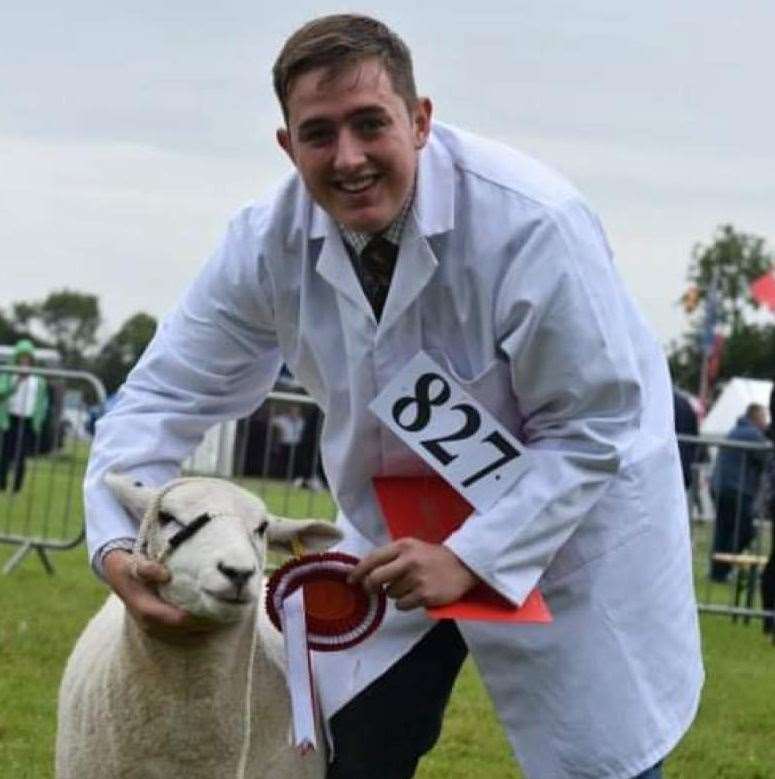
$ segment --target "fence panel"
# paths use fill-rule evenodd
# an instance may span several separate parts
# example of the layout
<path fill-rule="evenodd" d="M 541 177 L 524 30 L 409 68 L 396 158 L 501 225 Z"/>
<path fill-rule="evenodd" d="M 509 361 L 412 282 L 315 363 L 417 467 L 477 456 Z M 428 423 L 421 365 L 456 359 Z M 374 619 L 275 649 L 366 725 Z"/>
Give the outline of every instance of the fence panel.
<path fill-rule="evenodd" d="M 90 409 L 105 402 L 104 388 L 97 378 L 86 372 L 46 368 L 0 365 L 0 542 L 19 546 L 2 570 L 7 574 L 30 552 L 36 552 L 49 574 L 54 570 L 46 551 L 67 549 L 78 545 L 84 538 L 81 486 L 89 449 Z"/>
<path fill-rule="evenodd" d="M 203 445 L 184 465 L 184 471 L 229 477 L 260 495 L 274 513 L 290 517 L 335 517 L 336 507 L 330 495 L 320 460 L 320 439 L 324 417 L 313 400 L 305 395 L 292 392 L 274 391 L 254 414 L 237 422 L 228 422 L 209 432 Z"/>
<path fill-rule="evenodd" d="M 694 572 L 699 608 L 703 612 L 726 615 L 746 623 L 753 619 L 762 619 L 769 628 L 775 615 L 775 527 L 771 517 L 772 499 L 767 497 L 768 473 L 772 465 L 773 449 L 769 443 L 744 442 L 717 437 L 678 435 L 679 445 L 693 448 L 692 480 L 687 494 L 691 527 Z M 762 597 L 770 589 L 772 596 Z"/>
<path fill-rule="evenodd" d="M 9 574 L 29 552 L 36 552 L 49 574 L 54 572 L 48 551 L 70 549 L 84 540 L 82 486 L 97 409 L 103 405 L 106 393 L 98 379 L 84 372 L 37 368 L 21 369 L 4 365 L 0 367 L 0 389 L 4 375 L 17 396 L 6 424 L 0 424 L 0 542 L 19 546 L 2 570 Z M 291 517 L 333 517 L 337 510 L 328 490 L 318 454 L 322 416 L 310 397 L 289 392 L 272 392 L 265 403 L 250 418 L 225 422 L 209 430 L 204 440 L 182 468 L 186 472 L 230 478 L 263 498 L 272 512 Z M 45 390 L 47 411 L 40 427 L 22 416 L 33 407 L 32 396 Z M 0 396 L 0 404 L 8 406 L 10 398 Z"/>
<path fill-rule="evenodd" d="M 84 539 L 81 483 L 88 457 L 93 418 L 91 407 L 104 403 L 104 390 L 95 376 L 82 372 L 37 368 L 25 370 L 0 365 L 0 390 L 6 375 L 15 384 L 34 376 L 45 382 L 48 409 L 44 423 L 39 428 L 19 421 L 17 412 L 0 419 L 0 542 L 19 546 L 2 571 L 9 573 L 29 552 L 36 552 L 49 573 L 54 572 L 46 551 L 73 548 Z M 695 446 L 692 483 L 687 493 L 691 526 L 694 571 L 700 610 L 746 621 L 775 619 L 775 603 L 762 601 L 761 582 L 775 576 L 775 529 L 762 503 L 751 494 L 751 484 L 757 481 L 773 454 L 771 445 L 740 443 L 723 438 L 679 436 L 681 446 Z M 251 417 L 224 423 L 209 431 L 203 443 L 184 465 L 184 472 L 219 476 L 232 479 L 263 498 L 272 512 L 291 517 L 333 517 L 336 512 L 320 462 L 320 439 L 324 415 L 307 395 L 274 391 Z M 738 488 L 721 494 L 713 485 L 713 474 L 721 455 L 728 459 L 734 453 Z M 20 398 L 15 411 L 24 411 Z M 8 407 L 8 400 L 0 396 L 0 403 Z M 775 579 L 770 584 L 775 599 Z"/>

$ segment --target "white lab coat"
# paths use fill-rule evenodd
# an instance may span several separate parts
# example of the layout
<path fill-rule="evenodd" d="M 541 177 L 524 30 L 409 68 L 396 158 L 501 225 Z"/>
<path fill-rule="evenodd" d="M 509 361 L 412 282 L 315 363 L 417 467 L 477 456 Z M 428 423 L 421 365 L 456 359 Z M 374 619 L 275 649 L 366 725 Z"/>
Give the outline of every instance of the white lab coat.
<path fill-rule="evenodd" d="M 106 469 L 124 470 L 154 484 L 169 479 L 208 426 L 222 418 L 248 414 L 270 390 L 283 359 L 325 412 L 322 457 L 346 533 L 342 548 L 361 554 L 387 539 L 371 484 L 373 475 L 426 473 L 426 467 L 366 409 L 369 402 L 419 349 L 426 351 L 528 446 L 535 465 L 486 513 L 472 516 L 446 543 L 480 577 L 516 603 L 538 584 L 554 615 L 553 625 L 509 625 L 467 622 L 460 626 L 525 772 L 532 779 L 577 777 L 629 779 L 663 758 L 689 726 L 697 709 L 702 675 L 685 503 L 672 421 L 671 391 L 663 353 L 619 281 L 600 225 L 571 186 L 532 159 L 438 123 L 421 155 L 416 200 L 408 218 L 381 323 L 377 324 L 334 225 L 293 175 L 266 204 L 248 206 L 233 220 L 222 243 L 161 329 L 126 385 L 114 410 L 99 422 L 86 487 L 89 547 L 92 553 L 109 540 L 136 532 L 100 481 Z M 323 708 L 329 716 L 417 642 L 431 624 L 420 610 L 402 615 L 391 608 L 378 636 L 345 653 L 318 655 L 316 664 Z"/>

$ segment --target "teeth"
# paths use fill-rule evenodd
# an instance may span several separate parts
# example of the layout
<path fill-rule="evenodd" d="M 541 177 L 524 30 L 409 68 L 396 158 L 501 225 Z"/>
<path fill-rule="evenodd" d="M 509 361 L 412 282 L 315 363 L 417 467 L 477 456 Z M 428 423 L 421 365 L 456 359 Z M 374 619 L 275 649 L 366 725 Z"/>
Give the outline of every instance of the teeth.
<path fill-rule="evenodd" d="M 338 182 L 338 186 L 348 192 L 356 193 L 365 189 L 372 185 L 376 179 L 376 175 L 360 178 L 356 180 L 346 182 L 342 181 Z"/>

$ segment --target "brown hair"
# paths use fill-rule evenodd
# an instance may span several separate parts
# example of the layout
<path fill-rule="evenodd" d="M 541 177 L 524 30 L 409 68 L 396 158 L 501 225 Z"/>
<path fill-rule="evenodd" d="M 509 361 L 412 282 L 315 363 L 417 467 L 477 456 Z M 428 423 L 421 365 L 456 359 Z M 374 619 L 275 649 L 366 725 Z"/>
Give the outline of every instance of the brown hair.
<path fill-rule="evenodd" d="M 315 68 L 327 68 L 332 77 L 361 60 L 373 57 L 380 59 L 390 78 L 393 88 L 411 110 L 416 102 L 417 96 L 410 51 L 404 42 L 384 24 L 375 19 L 363 15 L 341 14 L 321 17 L 309 22 L 296 31 L 285 43 L 273 67 L 274 88 L 286 120 L 288 119 L 287 102 L 295 78 Z"/>

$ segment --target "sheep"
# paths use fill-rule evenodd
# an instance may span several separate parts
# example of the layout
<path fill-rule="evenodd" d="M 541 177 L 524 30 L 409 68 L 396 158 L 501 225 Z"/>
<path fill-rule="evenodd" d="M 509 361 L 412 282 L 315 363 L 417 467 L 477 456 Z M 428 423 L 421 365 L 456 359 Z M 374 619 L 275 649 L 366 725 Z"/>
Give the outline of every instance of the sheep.
<path fill-rule="evenodd" d="M 262 577 L 266 548 L 290 549 L 291 541 L 298 540 L 310 551 L 321 551 L 339 540 L 342 534 L 330 523 L 312 520 L 295 521 L 270 516 L 261 500 L 229 482 L 210 478 L 180 478 L 156 490 L 111 473 L 105 479 L 127 511 L 142 520 L 138 545 L 148 558 L 166 563 L 172 579 L 158 590 L 162 598 L 200 617 L 223 624 L 182 646 L 163 641 L 144 633 L 112 594 L 81 635 L 66 665 L 59 692 L 56 767 L 56 779 L 232 779 L 308 779 L 325 776 L 325 758 L 320 737 L 318 751 L 302 756 L 289 744 L 290 706 L 285 680 L 282 638 L 265 615 Z"/>

